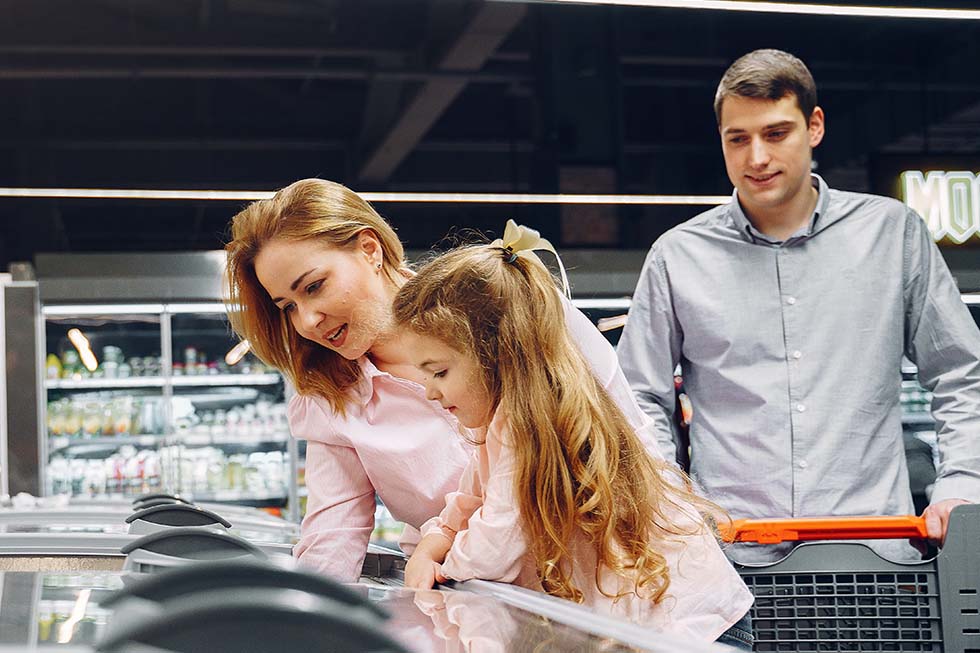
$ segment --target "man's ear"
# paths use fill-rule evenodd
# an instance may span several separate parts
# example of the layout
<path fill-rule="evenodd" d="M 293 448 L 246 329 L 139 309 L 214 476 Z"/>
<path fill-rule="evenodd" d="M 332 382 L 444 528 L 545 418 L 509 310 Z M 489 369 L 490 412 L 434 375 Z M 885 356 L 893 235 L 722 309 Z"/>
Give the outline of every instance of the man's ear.
<path fill-rule="evenodd" d="M 811 115 L 808 126 L 810 148 L 815 148 L 821 143 L 825 132 L 825 116 L 822 108 L 816 106 Z"/>

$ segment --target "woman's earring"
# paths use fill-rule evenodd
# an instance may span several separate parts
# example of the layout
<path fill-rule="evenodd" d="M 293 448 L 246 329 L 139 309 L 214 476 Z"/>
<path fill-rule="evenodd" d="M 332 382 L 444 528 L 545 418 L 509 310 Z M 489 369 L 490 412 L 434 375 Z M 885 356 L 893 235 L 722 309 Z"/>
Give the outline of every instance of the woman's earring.
<path fill-rule="evenodd" d="M 380 262 L 375 265 L 376 269 L 380 270 L 382 267 L 382 262 L 381 264 Z"/>

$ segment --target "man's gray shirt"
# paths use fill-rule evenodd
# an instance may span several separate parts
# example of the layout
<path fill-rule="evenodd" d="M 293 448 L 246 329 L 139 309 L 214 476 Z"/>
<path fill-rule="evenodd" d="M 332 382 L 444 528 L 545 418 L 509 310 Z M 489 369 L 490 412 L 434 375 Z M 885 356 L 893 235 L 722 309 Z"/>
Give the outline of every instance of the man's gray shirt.
<path fill-rule="evenodd" d="M 654 244 L 646 260 L 618 349 L 621 364 L 642 408 L 655 420 L 662 451 L 672 460 L 673 371 L 678 363 L 695 412 L 691 426 L 692 475 L 705 491 L 736 518 L 911 514 L 913 510 L 904 455 L 899 397 L 903 353 L 918 366 L 920 383 L 932 393 L 941 462 L 931 502 L 952 498 L 980 501 L 980 335 L 923 220 L 909 208 L 889 198 L 831 190 L 814 174 L 819 198 L 809 225 L 781 243 L 769 239 L 750 225 L 735 196 L 730 204 L 714 208 L 669 231 Z M 747 547 L 732 552 L 735 558 L 748 561 L 772 559 L 786 549 Z M 900 543 L 875 547 L 884 555 L 908 557 L 910 547 Z"/>

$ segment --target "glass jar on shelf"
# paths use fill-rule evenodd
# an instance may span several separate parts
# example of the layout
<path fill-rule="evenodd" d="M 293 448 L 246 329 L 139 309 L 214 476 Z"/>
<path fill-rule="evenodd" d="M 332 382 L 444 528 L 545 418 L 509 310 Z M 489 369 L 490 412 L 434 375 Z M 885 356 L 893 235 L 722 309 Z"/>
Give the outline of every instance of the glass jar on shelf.
<path fill-rule="evenodd" d="M 103 423 L 103 410 L 98 402 L 89 400 L 84 403 L 82 410 L 82 436 L 86 438 L 91 438 L 98 437 L 102 431 Z"/>

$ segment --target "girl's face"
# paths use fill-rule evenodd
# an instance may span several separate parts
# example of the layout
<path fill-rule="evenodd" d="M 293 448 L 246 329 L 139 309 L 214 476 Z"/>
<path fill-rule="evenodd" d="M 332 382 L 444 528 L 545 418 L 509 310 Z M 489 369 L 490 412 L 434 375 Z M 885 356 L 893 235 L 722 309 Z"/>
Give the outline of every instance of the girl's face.
<path fill-rule="evenodd" d="M 412 359 L 417 368 L 423 372 L 427 399 L 437 401 L 447 410 L 455 416 L 462 425 L 468 428 L 486 427 L 492 419 L 493 403 L 481 381 L 481 370 L 476 359 L 457 351 L 436 338 L 410 333 L 406 349 L 412 352 Z"/>
<path fill-rule="evenodd" d="M 379 265 L 383 258 L 380 244 L 372 232 L 361 232 L 352 248 L 340 248 L 311 239 L 295 241 L 279 239 L 267 242 L 254 261 L 256 276 L 276 306 L 283 312 L 299 335 L 330 349 L 347 359 L 355 360 L 369 351 L 390 320 L 390 301 L 394 290 Z"/>

